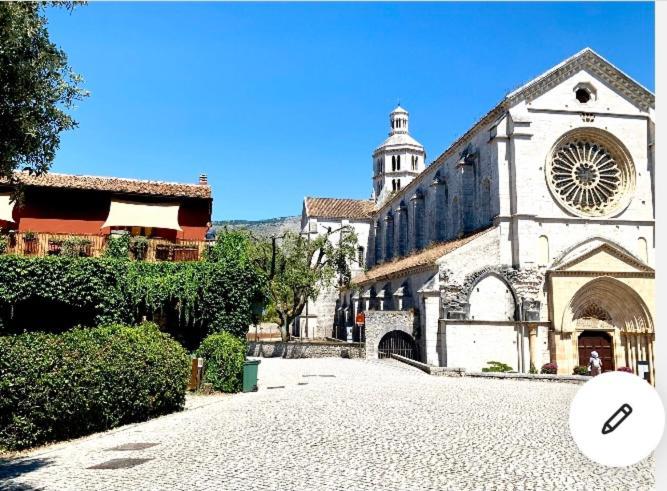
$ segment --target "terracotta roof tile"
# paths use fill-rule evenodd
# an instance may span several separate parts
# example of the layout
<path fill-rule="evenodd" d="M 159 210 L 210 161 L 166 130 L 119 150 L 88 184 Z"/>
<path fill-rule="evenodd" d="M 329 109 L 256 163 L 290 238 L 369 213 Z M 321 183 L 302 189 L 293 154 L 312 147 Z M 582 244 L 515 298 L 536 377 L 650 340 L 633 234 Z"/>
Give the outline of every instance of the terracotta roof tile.
<path fill-rule="evenodd" d="M 373 201 L 367 200 L 343 199 L 333 198 L 306 197 L 304 201 L 307 216 L 347 219 L 368 219 L 373 211 L 374 205 Z"/>
<path fill-rule="evenodd" d="M 48 173 L 38 176 L 30 175 L 25 172 L 18 172 L 14 174 L 18 181 L 27 186 L 72 189 L 107 191 L 116 193 L 195 198 L 211 199 L 211 187 L 206 184 L 190 184 L 143 180 L 122 178 Z"/>
<path fill-rule="evenodd" d="M 354 276 L 352 280 L 352 285 L 361 285 L 372 282 L 384 280 L 404 275 L 414 270 L 428 267 L 435 266 L 436 261 L 443 256 L 468 243 L 490 230 L 493 227 L 488 227 L 461 238 L 445 242 L 434 244 L 422 250 L 408 256 L 396 259 L 387 263 L 381 264 L 367 271 Z"/>

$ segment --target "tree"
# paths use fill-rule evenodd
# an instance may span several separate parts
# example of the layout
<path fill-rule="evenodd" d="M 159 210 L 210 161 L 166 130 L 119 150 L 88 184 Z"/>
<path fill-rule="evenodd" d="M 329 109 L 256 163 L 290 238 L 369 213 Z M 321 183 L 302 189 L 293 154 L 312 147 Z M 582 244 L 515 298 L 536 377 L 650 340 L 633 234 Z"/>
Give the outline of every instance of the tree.
<path fill-rule="evenodd" d="M 89 95 L 80 86 L 82 79 L 69 66 L 66 54 L 50 40 L 44 11 L 47 5 L 63 6 L 71 11 L 78 2 L 0 2 L 0 179 L 5 178 L 14 181 L 13 172 L 17 169 L 26 170 L 39 175 L 50 168 L 60 141 L 60 132 L 76 127 L 77 123 L 65 110 L 71 108 L 75 101 Z"/>
<path fill-rule="evenodd" d="M 332 285 L 345 286 L 350 282 L 350 272 L 349 265 L 355 258 L 356 245 L 357 239 L 351 226 L 334 230 L 328 229 L 326 233 L 319 235 L 312 239 L 303 235 L 288 232 L 279 238 L 275 236 L 268 240 L 257 241 L 254 253 L 256 265 L 266 274 L 268 295 L 280 321 L 281 336 L 285 342 L 290 339 L 289 326 L 301 314 L 309 299 L 315 300 L 321 289 Z"/>

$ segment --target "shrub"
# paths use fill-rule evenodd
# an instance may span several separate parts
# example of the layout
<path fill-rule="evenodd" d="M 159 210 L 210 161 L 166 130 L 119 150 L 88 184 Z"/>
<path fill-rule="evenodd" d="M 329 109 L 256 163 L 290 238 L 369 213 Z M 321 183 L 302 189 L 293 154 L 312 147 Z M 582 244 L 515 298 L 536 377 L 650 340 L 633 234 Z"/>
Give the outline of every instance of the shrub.
<path fill-rule="evenodd" d="M 131 238 L 129 246 L 131 252 L 136 260 L 143 260 L 146 258 L 149 242 L 147 238 L 143 236 L 137 236 Z"/>
<path fill-rule="evenodd" d="M 625 366 L 624 367 L 620 367 L 616 370 L 618 371 L 630 373 L 634 373 L 632 369 L 632 368 Z"/>
<path fill-rule="evenodd" d="M 540 373 L 543 374 L 557 374 L 557 364 L 555 363 L 547 363 L 542 366 Z"/>
<path fill-rule="evenodd" d="M 573 371 L 573 375 L 585 375 L 583 376 L 589 375 L 588 368 L 587 366 L 576 366 Z"/>
<path fill-rule="evenodd" d="M 3 235 L 0 235 L 0 254 L 4 254 L 6 251 L 9 245 L 9 241 L 7 237 Z"/>
<path fill-rule="evenodd" d="M 127 234 L 118 235 L 114 234 L 109 236 L 104 254 L 107 257 L 117 259 L 128 259 L 128 254 L 130 246 L 130 236 Z"/>
<path fill-rule="evenodd" d="M 35 325 L 23 325 L 14 316 L 17 304 L 61 302 L 88 320 L 85 325 L 106 325 L 114 323 L 135 324 L 144 316 L 149 319 L 165 319 L 165 328 L 189 344 L 192 349 L 196 348 L 206 334 L 227 330 L 241 338 L 255 319 L 254 313 L 264 302 L 264 277 L 249 265 L 230 260 L 214 262 L 205 261 L 161 262 L 130 261 L 124 245 L 119 242 L 121 247 L 117 250 L 125 259 L 109 257 L 95 258 L 77 258 L 54 256 L 34 258 L 14 255 L 0 255 L 0 330 L 5 323 L 5 331 L 35 330 Z M 108 252 L 115 240 L 124 240 L 110 239 Z"/>
<path fill-rule="evenodd" d="M 496 361 L 488 361 L 487 363 L 490 367 L 482 368 L 482 372 L 501 372 L 501 373 L 513 371 L 512 367 L 504 363 Z"/>
<path fill-rule="evenodd" d="M 239 392 L 242 387 L 242 375 L 246 352 L 246 345 L 242 340 L 226 332 L 209 335 L 205 338 L 197 352 L 198 356 L 204 358 L 203 382 L 212 384 L 213 389 L 224 392 Z"/>
<path fill-rule="evenodd" d="M 0 337 L 0 447 L 15 450 L 51 441 L 76 437 L 182 409 L 185 398 L 185 390 L 189 369 L 188 355 L 182 347 L 152 324 L 145 324 L 136 328 L 117 325 L 88 329 L 73 329 L 62 334 L 30 333 Z"/>
<path fill-rule="evenodd" d="M 530 374 L 536 374 L 538 373 L 536 368 L 533 362 L 530 362 L 530 366 L 529 371 Z"/>

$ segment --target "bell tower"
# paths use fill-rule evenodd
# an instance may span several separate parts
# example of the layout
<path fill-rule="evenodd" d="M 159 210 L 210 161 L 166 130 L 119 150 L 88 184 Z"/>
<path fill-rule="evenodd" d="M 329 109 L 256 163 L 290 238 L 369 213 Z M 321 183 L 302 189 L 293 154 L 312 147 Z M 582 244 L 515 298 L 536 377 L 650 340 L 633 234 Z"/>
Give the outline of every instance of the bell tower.
<path fill-rule="evenodd" d="M 390 196 L 404 187 L 425 168 L 425 155 L 424 147 L 409 134 L 409 113 L 399 105 L 390 114 L 389 120 L 390 124 L 389 136 L 373 153 L 373 197 L 376 202 L 382 203 Z"/>

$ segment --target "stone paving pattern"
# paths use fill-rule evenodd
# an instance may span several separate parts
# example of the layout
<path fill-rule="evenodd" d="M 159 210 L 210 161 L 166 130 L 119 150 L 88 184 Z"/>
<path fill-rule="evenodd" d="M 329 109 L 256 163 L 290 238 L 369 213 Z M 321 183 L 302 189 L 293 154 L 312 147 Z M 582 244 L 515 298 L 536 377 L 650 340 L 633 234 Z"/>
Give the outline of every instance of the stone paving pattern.
<path fill-rule="evenodd" d="M 294 359 L 263 359 L 259 368 L 260 389 L 257 393 L 190 398 L 186 411 L 50 447 L 0 466 L 0 489 L 7 490 L 273 490 L 475 490 L 482 489 L 505 490 L 627 490 L 652 489 L 654 481 L 653 457 L 631 468 L 611 469 L 594 464 L 579 453 L 568 432 L 568 405 L 579 386 L 569 384 L 431 376 L 394 360 Z M 116 458 L 153 459 L 127 469 L 87 469 Z M 109 451 L 114 446 L 139 442 L 160 444 L 136 451 Z"/>

